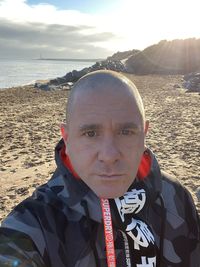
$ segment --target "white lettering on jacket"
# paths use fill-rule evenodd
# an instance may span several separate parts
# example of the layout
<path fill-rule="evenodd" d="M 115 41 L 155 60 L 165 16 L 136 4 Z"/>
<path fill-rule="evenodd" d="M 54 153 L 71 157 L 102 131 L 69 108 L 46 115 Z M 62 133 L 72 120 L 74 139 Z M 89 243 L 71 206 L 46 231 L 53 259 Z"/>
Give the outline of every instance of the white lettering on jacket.
<path fill-rule="evenodd" d="M 137 267 L 156 267 L 156 257 L 150 257 L 152 258 L 145 257 L 141 257 L 141 264 L 137 264 Z"/>
<path fill-rule="evenodd" d="M 125 193 L 123 197 L 123 199 L 117 198 L 115 200 L 119 213 L 123 222 L 125 221 L 125 217 L 124 216 L 125 214 L 138 213 L 144 206 L 146 201 L 146 197 L 145 190 L 143 189 L 138 190 L 136 189 L 132 189 L 132 190 Z"/>
<path fill-rule="evenodd" d="M 142 247 L 148 247 L 150 243 L 155 243 L 155 239 L 147 225 L 143 222 L 132 218 L 132 222 L 128 225 L 126 229 L 127 233 L 134 241 L 134 248 L 138 250 L 140 249 L 140 245 Z"/>

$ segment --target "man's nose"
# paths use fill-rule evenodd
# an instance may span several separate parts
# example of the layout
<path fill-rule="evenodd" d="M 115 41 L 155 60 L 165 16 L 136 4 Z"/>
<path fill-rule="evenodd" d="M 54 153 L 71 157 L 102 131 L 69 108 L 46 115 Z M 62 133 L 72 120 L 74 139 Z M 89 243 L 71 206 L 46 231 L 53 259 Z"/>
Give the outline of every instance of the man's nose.
<path fill-rule="evenodd" d="M 110 164 L 114 163 L 120 159 L 120 157 L 121 153 L 120 153 L 118 145 L 114 139 L 112 138 L 104 138 L 106 139 L 102 141 L 104 142 L 101 142 L 98 153 L 98 158 L 99 160 L 108 164 Z"/>

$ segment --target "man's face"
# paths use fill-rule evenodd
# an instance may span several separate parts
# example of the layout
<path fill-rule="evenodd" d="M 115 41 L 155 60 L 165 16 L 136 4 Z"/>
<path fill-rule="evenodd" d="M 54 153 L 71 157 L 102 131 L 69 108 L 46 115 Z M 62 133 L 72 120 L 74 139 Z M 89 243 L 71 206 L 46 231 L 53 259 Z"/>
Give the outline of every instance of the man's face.
<path fill-rule="evenodd" d="M 78 93 L 75 98 L 69 122 L 66 142 L 66 151 L 70 159 L 75 170 L 80 177 L 99 197 L 106 198 L 113 198 L 121 196 L 125 193 L 135 178 L 144 148 L 145 131 L 142 119 L 136 106 L 134 98 L 129 93 L 121 91 L 116 93 L 112 90 L 105 90 L 102 92 L 93 92 L 89 91 Z"/>

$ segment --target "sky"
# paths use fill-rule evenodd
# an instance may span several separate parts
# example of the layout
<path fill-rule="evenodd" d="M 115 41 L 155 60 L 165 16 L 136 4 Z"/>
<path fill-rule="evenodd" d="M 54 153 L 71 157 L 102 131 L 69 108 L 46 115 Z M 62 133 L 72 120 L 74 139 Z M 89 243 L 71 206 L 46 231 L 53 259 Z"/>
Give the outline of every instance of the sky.
<path fill-rule="evenodd" d="M 62 0 L 0 0 L 0 58 L 37 58 L 41 57 L 46 58 L 105 58 L 118 51 L 125 51 L 135 49 L 141 50 L 162 40 L 167 40 L 193 38 L 200 38 L 200 17 L 199 13 L 200 7 L 200 0 Z"/>

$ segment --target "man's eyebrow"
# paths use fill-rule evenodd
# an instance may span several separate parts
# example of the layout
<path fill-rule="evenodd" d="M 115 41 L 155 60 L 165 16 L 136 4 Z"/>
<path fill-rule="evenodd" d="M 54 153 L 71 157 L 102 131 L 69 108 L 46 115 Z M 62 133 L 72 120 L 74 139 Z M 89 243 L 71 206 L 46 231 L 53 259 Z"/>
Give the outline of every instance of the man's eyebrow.
<path fill-rule="evenodd" d="M 119 128 L 123 128 L 136 129 L 140 128 L 140 126 L 133 122 L 126 122 L 124 123 L 118 123 L 117 126 Z"/>
<path fill-rule="evenodd" d="M 117 125 L 116 125 L 118 129 L 134 129 L 136 130 L 141 128 L 141 126 L 136 124 L 137 123 L 131 122 L 127 122 L 123 123 L 117 123 Z M 79 127 L 79 131 L 82 132 L 90 130 L 98 130 L 102 129 L 102 125 L 98 124 L 84 124 Z"/>
<path fill-rule="evenodd" d="M 85 125 L 81 125 L 79 128 L 79 131 L 82 132 L 89 130 L 100 130 L 98 129 L 103 128 L 98 124 L 83 124 Z"/>

